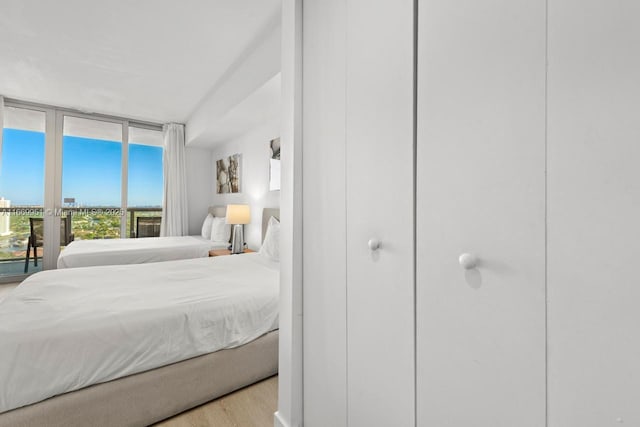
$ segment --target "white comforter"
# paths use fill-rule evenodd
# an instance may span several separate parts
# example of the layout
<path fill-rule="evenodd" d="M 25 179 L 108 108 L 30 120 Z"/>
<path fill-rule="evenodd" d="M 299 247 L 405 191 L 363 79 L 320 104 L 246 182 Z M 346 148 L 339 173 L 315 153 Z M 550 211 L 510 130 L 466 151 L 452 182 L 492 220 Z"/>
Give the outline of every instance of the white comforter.
<path fill-rule="evenodd" d="M 81 268 L 49 271 L 33 274 L 0 302 L 0 412 L 37 402 L 56 395 L 219 350 L 243 345 L 278 327 L 279 272 L 276 264 L 267 261 L 259 254 L 238 255 L 147 264 Z"/>
<path fill-rule="evenodd" d="M 112 239 L 80 240 L 72 242 L 60 253 L 57 263 L 57 269 L 66 268 L 105 265 L 135 264 L 207 257 L 209 249 L 222 249 L 228 246 L 228 242 L 214 242 L 199 236 L 183 236 L 181 237 L 152 237 L 146 238 Z"/>

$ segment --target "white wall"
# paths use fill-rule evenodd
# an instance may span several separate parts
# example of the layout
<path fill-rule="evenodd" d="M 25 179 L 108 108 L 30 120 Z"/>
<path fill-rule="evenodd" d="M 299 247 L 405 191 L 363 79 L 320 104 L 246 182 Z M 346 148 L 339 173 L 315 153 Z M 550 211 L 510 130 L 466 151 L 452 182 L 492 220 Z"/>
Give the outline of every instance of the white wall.
<path fill-rule="evenodd" d="M 209 178 L 211 185 L 209 201 L 211 205 L 244 204 L 249 204 L 251 208 L 251 224 L 245 225 L 245 239 L 250 249 L 258 250 L 261 244 L 262 211 L 263 207 L 280 207 L 280 191 L 269 191 L 269 180 L 270 140 L 280 136 L 280 120 L 271 120 L 271 121 L 240 136 L 217 146 L 212 150 L 209 159 L 211 166 Z M 216 160 L 238 153 L 242 154 L 241 167 L 241 193 L 231 194 L 216 194 Z"/>
<path fill-rule="evenodd" d="M 212 165 L 212 158 L 210 150 L 199 149 L 187 147 L 186 150 L 187 175 L 187 197 L 188 203 L 189 235 L 199 235 L 201 232 L 201 226 L 204 218 L 207 214 L 210 201 L 210 196 L 214 190 L 214 182 L 211 175 Z"/>

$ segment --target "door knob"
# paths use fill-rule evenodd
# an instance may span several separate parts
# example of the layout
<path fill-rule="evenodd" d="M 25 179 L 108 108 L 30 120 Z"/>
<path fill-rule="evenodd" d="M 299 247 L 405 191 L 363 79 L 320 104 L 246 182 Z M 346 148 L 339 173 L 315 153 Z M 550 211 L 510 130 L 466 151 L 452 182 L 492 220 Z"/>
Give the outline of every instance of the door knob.
<path fill-rule="evenodd" d="M 477 265 L 477 261 L 478 261 L 475 255 L 467 253 L 464 253 L 460 255 L 459 260 L 460 265 L 465 269 L 469 270 L 475 268 Z"/>
<path fill-rule="evenodd" d="M 379 249 L 381 245 L 381 243 L 378 239 L 374 238 L 373 238 L 368 241 L 368 246 L 371 251 L 375 251 Z"/>

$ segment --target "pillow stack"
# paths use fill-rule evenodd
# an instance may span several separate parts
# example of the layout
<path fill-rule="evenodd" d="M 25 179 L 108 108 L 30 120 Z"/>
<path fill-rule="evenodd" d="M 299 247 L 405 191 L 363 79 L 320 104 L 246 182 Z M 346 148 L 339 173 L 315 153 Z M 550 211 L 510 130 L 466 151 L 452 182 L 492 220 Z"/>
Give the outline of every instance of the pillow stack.
<path fill-rule="evenodd" d="M 231 228 L 230 224 L 226 224 L 225 218 L 221 217 L 215 217 L 211 214 L 208 214 L 203 223 L 201 231 L 201 236 L 206 239 L 217 242 L 228 242 L 230 238 Z"/>
<path fill-rule="evenodd" d="M 209 213 L 205 219 L 202 226 L 201 232 L 201 236 L 206 239 L 211 239 L 212 223 L 214 218 L 212 214 Z"/>
<path fill-rule="evenodd" d="M 279 249 L 280 245 L 279 232 L 280 224 L 278 220 L 272 216 L 269 220 L 267 230 L 264 241 L 259 251 L 259 254 L 273 261 L 279 262 Z"/>
<path fill-rule="evenodd" d="M 225 242 L 229 241 L 231 229 L 230 225 L 226 223 L 225 218 L 219 217 L 214 217 L 211 226 L 211 233 L 210 240 L 217 242 Z"/>

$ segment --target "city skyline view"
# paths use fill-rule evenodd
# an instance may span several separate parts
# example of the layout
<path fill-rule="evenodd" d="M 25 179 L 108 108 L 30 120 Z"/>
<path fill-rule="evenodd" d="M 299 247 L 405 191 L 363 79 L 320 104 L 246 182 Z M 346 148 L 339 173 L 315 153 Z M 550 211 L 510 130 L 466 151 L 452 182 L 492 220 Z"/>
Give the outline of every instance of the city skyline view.
<path fill-rule="evenodd" d="M 122 146 L 120 142 L 70 136 L 63 136 L 62 198 L 74 198 L 76 206 L 121 206 L 121 196 Z M 44 177 L 45 135 L 41 132 L 5 128 L 3 132 L 2 159 L 0 166 L 0 197 L 10 201 L 12 206 L 42 206 L 44 202 Z M 137 207 L 153 207 L 162 205 L 163 179 L 162 147 L 138 144 L 131 140 L 129 148 L 128 193 L 128 206 Z"/>

